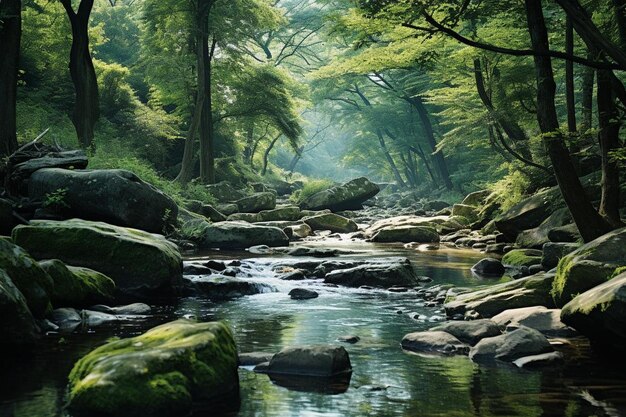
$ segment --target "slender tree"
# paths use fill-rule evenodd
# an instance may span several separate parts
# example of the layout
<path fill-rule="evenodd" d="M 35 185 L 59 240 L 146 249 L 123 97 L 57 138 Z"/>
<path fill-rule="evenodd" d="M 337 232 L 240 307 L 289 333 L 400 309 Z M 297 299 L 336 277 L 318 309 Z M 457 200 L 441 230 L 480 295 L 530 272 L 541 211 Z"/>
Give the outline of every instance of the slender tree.
<path fill-rule="evenodd" d="M 69 65 L 70 73 L 75 90 L 75 102 L 72 120 L 76 130 L 79 143 L 84 149 L 92 149 L 94 145 L 94 128 L 100 114 L 99 103 L 99 97 L 97 79 L 93 62 L 89 48 L 89 21 L 95 0 L 81 0 L 77 12 L 73 9 L 71 0 L 60 0 L 66 12 L 72 28 L 72 42 Z"/>

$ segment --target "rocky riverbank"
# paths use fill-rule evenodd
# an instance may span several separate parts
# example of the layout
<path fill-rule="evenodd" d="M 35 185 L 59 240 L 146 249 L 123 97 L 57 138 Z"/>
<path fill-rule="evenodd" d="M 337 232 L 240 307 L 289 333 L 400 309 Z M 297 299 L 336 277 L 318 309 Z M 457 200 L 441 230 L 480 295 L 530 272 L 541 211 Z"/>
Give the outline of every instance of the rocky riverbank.
<path fill-rule="evenodd" d="M 308 284 L 407 294 L 435 312 L 427 321 L 445 323 L 425 331 L 409 333 L 399 343 L 404 350 L 438 355 L 467 355 L 474 362 L 509 362 L 521 367 L 558 366 L 564 359 L 563 340 L 587 336 L 598 349 L 623 350 L 626 339 L 626 273 L 626 229 L 619 229 L 584 245 L 555 188 L 543 191 L 502 212 L 490 191 L 473 192 L 456 205 L 441 201 L 415 201 L 409 194 L 393 192 L 362 178 L 320 192 L 295 205 L 273 188 L 259 183 L 244 191 L 223 182 L 209 187 L 216 204 L 191 200 L 183 207 L 130 172 L 115 170 L 86 171 L 87 159 L 78 152 L 41 152 L 28 160 L 13 160 L 1 206 L 0 271 L 0 323 L 3 349 L 35 348 L 48 332 L 72 332 L 85 326 L 91 329 L 151 315 L 150 302 L 166 303 L 184 296 L 220 301 L 281 290 L 254 278 L 260 267 L 271 270 L 274 278 L 299 284 L 284 295 L 304 303 L 319 296 Z M 170 415 L 187 412 L 200 403 L 205 407 L 237 395 L 237 363 L 251 363 L 249 355 L 240 357 L 229 329 L 224 324 L 178 321 L 155 328 L 136 338 L 110 342 L 80 360 L 70 375 L 69 408 L 77 415 L 141 415 L 148 399 L 150 415 Z M 417 275 L 411 260 L 401 257 L 353 258 L 355 251 L 320 247 L 319 242 L 371 242 L 426 252 L 449 248 L 470 248 L 486 256 L 471 269 L 486 284 L 477 290 L 432 283 L 430 278 Z M 286 376 L 312 377 L 339 378 L 347 388 L 352 367 L 346 349 L 329 346 L 288 346 L 276 355 L 256 355 L 256 370 L 278 379 Z M 260 258 L 182 260 L 206 250 L 234 251 L 247 250 L 250 255 L 284 257 L 268 266 Z M 290 246 L 290 242 L 317 243 L 316 247 Z M 588 178 L 589 192 L 594 193 L 594 181 Z"/>

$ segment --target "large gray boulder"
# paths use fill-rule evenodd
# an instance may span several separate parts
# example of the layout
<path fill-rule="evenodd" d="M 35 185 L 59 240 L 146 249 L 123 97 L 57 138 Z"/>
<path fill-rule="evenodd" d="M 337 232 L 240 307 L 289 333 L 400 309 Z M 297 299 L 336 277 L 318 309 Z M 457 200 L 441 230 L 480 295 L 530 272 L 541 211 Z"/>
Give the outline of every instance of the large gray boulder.
<path fill-rule="evenodd" d="M 449 354 L 467 354 L 469 350 L 469 346 L 447 332 L 434 330 L 433 331 L 417 332 L 405 335 L 401 341 L 401 345 L 403 349 L 415 352 Z"/>
<path fill-rule="evenodd" d="M 270 285 L 222 275 L 216 274 L 205 276 L 185 276 L 184 281 L 187 288 L 194 295 L 199 295 L 214 300 L 228 300 L 250 295 L 265 293 L 276 292 L 276 289 Z"/>
<path fill-rule="evenodd" d="M 230 399 L 236 404 L 239 392 L 237 349 L 231 331 L 222 322 L 196 323 L 185 320 L 179 320 L 156 327 L 142 335 L 110 342 L 92 351 L 76 363 L 69 376 L 68 407 L 72 415 L 95 416 L 118 416 L 131 417 L 148 416 L 161 417 L 189 415 L 195 407 L 200 406 L 210 410 Z"/>
<path fill-rule="evenodd" d="M 549 233 L 553 229 L 564 226 L 572 222 L 570 211 L 565 207 L 554 212 L 536 228 L 523 231 L 517 236 L 516 243 L 518 247 L 540 249 L 545 243 L 550 242 Z"/>
<path fill-rule="evenodd" d="M 407 287 L 415 286 L 419 284 L 419 279 L 412 267 L 411 262 L 405 258 L 389 258 L 341 269 L 336 269 L 332 270 L 325 275 L 324 280 L 327 283 L 352 287 L 369 286 L 376 287 L 389 288 L 394 286 Z M 322 265 L 331 268 L 330 262 Z"/>
<path fill-rule="evenodd" d="M 363 177 L 351 181 L 345 184 L 333 187 L 314 194 L 306 199 L 300 204 L 301 208 L 311 210 L 316 210 L 329 209 L 333 211 L 354 210 L 362 209 L 362 203 L 378 194 L 380 190 L 379 186 Z"/>
<path fill-rule="evenodd" d="M 238 205 L 239 212 L 246 213 L 256 213 L 267 210 L 272 210 L 276 208 L 276 194 L 269 192 L 263 192 L 259 193 L 256 193 L 246 197 L 239 199 L 234 203 Z"/>
<path fill-rule="evenodd" d="M 344 374 L 351 373 L 352 369 L 348 353 L 343 347 L 339 346 L 317 345 L 310 345 L 306 346 L 298 346 L 285 348 L 273 356 L 265 372 L 272 374 L 289 375 L 298 376 L 332 377 Z"/>
<path fill-rule="evenodd" d="M 581 245 L 576 243 L 554 243 L 550 242 L 543 245 L 542 254 L 541 265 L 545 270 L 549 270 L 555 268 L 558 264 L 561 259 L 567 255 L 578 249 Z"/>
<path fill-rule="evenodd" d="M 312 230 L 329 230 L 336 233 L 345 233 L 356 232 L 358 228 L 357 224 L 352 220 L 333 213 L 327 213 L 303 218 L 302 221 L 306 224 L 311 227 Z"/>
<path fill-rule="evenodd" d="M 371 237 L 371 241 L 379 243 L 392 243 L 396 242 L 405 243 L 409 243 L 413 242 L 420 243 L 439 243 L 440 237 L 435 228 L 428 225 L 422 226 L 401 226 L 385 228 L 378 231 Z"/>
<path fill-rule="evenodd" d="M 29 184 L 29 198 L 46 202 L 50 195 L 57 194 L 60 201 L 55 204 L 55 209 L 68 218 L 75 217 L 87 220 L 101 221 L 120 226 L 130 227 L 154 233 L 161 233 L 177 221 L 178 207 L 174 201 L 159 190 L 143 181 L 130 171 L 120 170 L 71 170 L 53 168 L 39 170 L 31 176 Z"/>
<path fill-rule="evenodd" d="M 609 281 L 595 287 L 577 296 L 563 307 L 561 314 L 561 320 L 566 324 L 574 328 L 597 343 L 619 349 L 623 351 L 626 346 L 626 272 Z"/>
<path fill-rule="evenodd" d="M 0 331 L 2 335 L 0 338 L 0 348 L 4 348 L 32 344 L 39 336 L 39 329 L 32 314 L 27 305 L 27 301 L 8 275 L 3 269 L 0 269 Z"/>
<path fill-rule="evenodd" d="M 626 227 L 611 232 L 582 246 L 564 257 L 559 262 L 552 292 L 556 304 L 560 307 L 566 304 L 577 295 L 605 282 L 614 276 L 617 269 L 626 265 Z"/>
<path fill-rule="evenodd" d="M 575 331 L 564 324 L 560 319 L 561 313 L 561 309 L 549 309 L 543 306 L 535 306 L 522 308 L 506 310 L 490 319 L 503 329 L 511 330 L 523 326 L 537 330 L 546 336 L 557 337 L 567 337 L 575 335 Z"/>
<path fill-rule="evenodd" d="M 542 354 L 554 351 L 554 350 L 545 336 L 536 330 L 525 327 L 520 327 L 519 329 L 506 333 L 502 335 L 483 339 L 470 350 L 469 355 L 470 359 L 476 362 L 485 362 L 497 360 L 508 362 L 512 362 L 523 357 Z"/>
<path fill-rule="evenodd" d="M 182 277 L 182 258 L 176 246 L 160 235 L 152 234 L 139 230 L 110 225 L 105 223 L 74 219 L 65 221 L 34 221 L 28 226 L 18 226 L 13 231 L 12 237 L 15 242 L 26 249 L 35 259 L 58 259 L 70 265 L 93 269 L 110 277 L 120 291 L 142 296 L 152 293 L 170 293 L 180 286 Z"/>
<path fill-rule="evenodd" d="M 536 275 L 492 286 L 482 289 L 458 295 L 444 305 L 448 318 L 459 314 L 463 315 L 469 312 L 476 312 L 482 317 L 487 318 L 492 317 L 508 309 L 535 306 L 539 305 L 553 308 L 554 303 L 550 293 L 555 274 L 541 273 Z"/>
<path fill-rule="evenodd" d="M 430 329 L 434 331 L 442 331 L 450 334 L 462 342 L 472 346 L 476 345 L 481 340 L 485 338 L 498 336 L 502 333 L 499 327 L 494 321 L 487 319 L 480 319 L 482 320 L 462 321 L 451 321 Z"/>
<path fill-rule="evenodd" d="M 543 221 L 549 217 L 552 212 L 551 199 L 553 193 L 549 190 L 536 194 L 523 200 L 499 216 L 495 219 L 497 229 L 507 237 L 511 241 L 515 241 L 518 235 L 525 230 L 531 229 L 539 226 Z"/>
<path fill-rule="evenodd" d="M 282 229 L 276 227 L 260 226 L 241 221 L 229 221 L 203 225 L 203 229 L 199 233 L 200 237 L 199 244 L 203 248 L 242 249 L 259 245 L 266 245 L 271 247 L 288 246 L 289 239 Z"/>

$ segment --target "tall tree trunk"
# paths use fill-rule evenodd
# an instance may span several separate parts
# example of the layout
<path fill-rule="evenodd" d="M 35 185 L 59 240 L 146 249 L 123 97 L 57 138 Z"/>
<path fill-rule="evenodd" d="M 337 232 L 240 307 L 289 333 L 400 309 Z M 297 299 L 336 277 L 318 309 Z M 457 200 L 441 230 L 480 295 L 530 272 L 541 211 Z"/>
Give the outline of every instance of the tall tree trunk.
<path fill-rule="evenodd" d="M 189 183 L 193 176 L 194 163 L 195 159 L 195 138 L 199 128 L 203 105 L 204 105 L 204 98 L 196 91 L 196 103 L 192 115 L 192 120 L 187 134 L 181 166 L 181 169 L 175 181 L 185 184 Z"/>
<path fill-rule="evenodd" d="M 245 145 L 243 151 L 243 160 L 244 164 L 249 165 L 251 160 L 252 154 L 252 149 L 254 145 L 254 126 L 251 122 L 246 131 L 246 140 Z"/>
<path fill-rule="evenodd" d="M 277 142 L 282 136 L 282 134 L 278 134 L 270 143 L 266 149 L 263 156 L 263 164 L 261 174 L 263 176 L 267 175 L 266 174 L 269 162 L 269 156 L 272 150 Z"/>
<path fill-rule="evenodd" d="M 566 102 L 568 126 L 569 133 L 573 135 L 577 131 L 576 113 L 575 98 L 574 67 L 573 61 L 569 60 L 565 61 Z M 574 30 L 571 18 L 568 16 L 566 19 L 566 53 L 570 55 L 574 55 Z"/>
<path fill-rule="evenodd" d="M 12 154 L 17 148 L 16 119 L 16 105 L 18 70 L 21 36 L 21 0 L 1 0 L 0 5 L 0 18 L 2 22 L 0 26 L 0 158 Z"/>
<path fill-rule="evenodd" d="M 537 84 L 537 116 L 546 149 L 552 163 L 556 178 L 562 194 L 583 239 L 588 242 L 610 231 L 612 228 L 604 218 L 595 210 L 575 172 L 573 164 L 561 133 L 555 104 L 556 87 L 551 60 L 548 56 L 549 47 L 548 34 L 542 9 L 541 0 L 525 0 L 528 25 L 532 47 L 539 54 L 534 56 Z"/>
<path fill-rule="evenodd" d="M 615 13 L 615 20 L 617 23 L 617 29 L 619 32 L 620 45 L 625 52 L 626 50 L 626 0 L 613 0 L 613 9 Z"/>
<path fill-rule="evenodd" d="M 496 111 L 491 98 L 487 91 L 484 80 L 482 65 L 480 59 L 476 58 L 474 62 L 475 84 L 476 82 L 477 91 L 482 102 L 491 117 L 501 126 L 505 133 L 513 142 L 519 150 L 523 160 L 532 161 L 532 156 L 528 147 L 529 138 L 520 126 L 507 115 Z"/>
<path fill-rule="evenodd" d="M 580 129 L 582 134 L 584 134 L 593 127 L 593 103 L 594 87 L 595 69 L 585 66 L 583 74 L 581 87 L 582 91 L 581 98 L 582 116 Z"/>
<path fill-rule="evenodd" d="M 96 75 L 89 49 L 89 38 L 88 29 L 90 16 L 95 0 L 81 0 L 76 13 L 73 8 L 71 0 L 61 0 L 72 27 L 72 44 L 70 52 L 70 61 L 69 65 L 70 73 L 75 89 L 75 105 L 72 120 L 76 130 L 79 143 L 84 149 L 94 149 L 94 129 L 99 116 L 99 95 Z"/>
<path fill-rule="evenodd" d="M 442 150 L 437 150 L 437 145 L 431 120 L 427 109 L 422 100 L 419 96 L 406 98 L 415 109 L 416 109 L 425 133 L 429 145 L 432 151 L 433 160 L 439 172 L 441 178 L 446 188 L 450 190 L 454 187 L 453 186 Z"/>
<path fill-rule="evenodd" d="M 200 178 L 202 183 L 207 184 L 215 184 L 214 142 L 214 130 L 212 114 L 212 94 L 211 90 L 212 82 L 212 59 L 216 43 L 215 37 L 213 40 L 211 46 L 209 46 L 209 31 L 208 20 L 211 2 L 207 1 L 199 0 L 197 31 L 197 46 L 198 88 L 204 98 L 200 126 Z"/>
<path fill-rule="evenodd" d="M 388 150 L 381 130 L 377 128 L 376 134 L 378 138 L 382 152 L 387 160 L 390 167 L 398 185 L 403 188 L 406 188 L 406 184 L 401 176 L 399 171 L 393 159 Z"/>
<path fill-rule="evenodd" d="M 298 150 L 292 159 L 289 165 L 288 170 L 290 174 L 290 176 L 294 172 L 297 165 L 301 159 L 302 158 L 302 154 L 304 151 L 304 146 L 302 146 L 298 148 Z"/>
<path fill-rule="evenodd" d="M 613 226 L 618 227 L 621 225 L 619 210 L 620 204 L 620 176 L 618 164 L 610 155 L 611 152 L 617 150 L 620 146 L 619 134 L 620 130 L 619 113 L 616 106 L 611 84 L 611 79 L 609 74 L 605 71 L 598 71 L 598 85 L 597 98 L 599 121 L 599 132 L 598 136 L 601 150 L 602 164 L 602 195 L 600 207 L 600 214 L 604 215 Z"/>

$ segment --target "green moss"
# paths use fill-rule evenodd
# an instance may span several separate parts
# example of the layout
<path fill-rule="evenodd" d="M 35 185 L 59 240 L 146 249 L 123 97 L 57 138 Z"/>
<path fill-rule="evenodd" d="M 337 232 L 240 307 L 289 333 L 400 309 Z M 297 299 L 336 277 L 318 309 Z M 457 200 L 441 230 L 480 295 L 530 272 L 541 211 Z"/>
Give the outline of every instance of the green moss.
<path fill-rule="evenodd" d="M 502 263 L 506 265 L 515 266 L 524 266 L 529 267 L 541 263 L 541 256 L 534 255 L 534 252 L 524 249 L 516 249 L 511 251 L 504 255 L 502 259 Z"/>
<path fill-rule="evenodd" d="M 54 282 L 54 290 L 52 294 L 52 302 L 55 307 L 65 307 L 69 306 L 82 307 L 102 303 L 106 304 L 114 300 L 115 284 L 112 279 L 101 273 L 87 268 L 67 266 L 62 262 L 58 260 L 50 260 L 41 263 L 42 268 L 51 276 Z"/>
<path fill-rule="evenodd" d="M 330 188 L 334 186 L 333 182 L 329 180 L 312 180 L 305 183 L 302 189 L 295 192 L 290 198 L 294 203 L 299 204 L 301 203 L 311 196 L 319 192 Z"/>
<path fill-rule="evenodd" d="M 617 268 L 613 265 L 606 264 L 589 260 L 579 260 L 577 255 L 572 254 L 565 257 L 560 261 L 557 267 L 557 273 L 551 290 L 551 294 L 557 306 L 561 307 L 570 301 L 579 294 L 584 292 L 593 287 L 601 284 L 618 275 L 616 271 L 622 268 Z"/>
<path fill-rule="evenodd" d="M 0 239 L 0 269 L 3 269 L 11 278 L 15 285 L 25 297 L 29 308 L 35 317 L 39 318 L 43 318 L 50 309 L 50 296 L 53 290 L 53 283 L 50 277 L 29 254 L 22 248 L 5 239 Z"/>
<path fill-rule="evenodd" d="M 185 320 L 178 320 L 155 328 L 137 337 L 112 342 L 94 350 L 76 363 L 69 376 L 69 408 L 76 415 L 133 416 L 148 416 L 185 415 L 191 408 L 193 403 L 219 401 L 222 397 L 233 394 L 238 388 L 237 363 L 237 349 L 232 335 L 227 326 L 220 322 L 198 324 Z"/>

